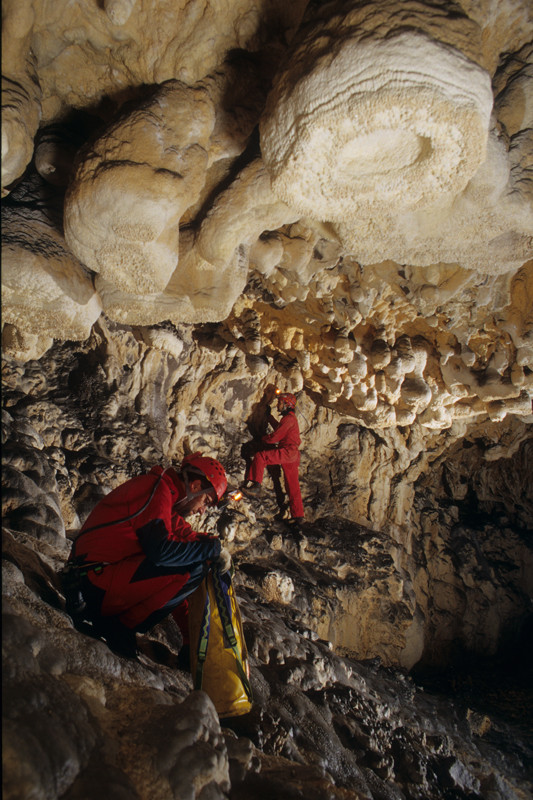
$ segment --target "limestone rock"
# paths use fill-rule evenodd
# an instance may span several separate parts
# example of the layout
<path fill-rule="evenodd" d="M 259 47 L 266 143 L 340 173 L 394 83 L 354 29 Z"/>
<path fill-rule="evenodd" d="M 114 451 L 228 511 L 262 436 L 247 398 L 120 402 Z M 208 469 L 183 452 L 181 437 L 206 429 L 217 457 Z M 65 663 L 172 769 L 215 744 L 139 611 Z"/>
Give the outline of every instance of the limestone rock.
<path fill-rule="evenodd" d="M 291 75 L 274 87 L 262 123 L 262 146 L 266 164 L 272 175 L 274 191 L 287 202 L 308 214 L 339 222 L 381 213 L 395 203 L 403 211 L 427 205 L 443 194 L 454 195 L 462 191 L 484 159 L 492 99 L 488 75 L 451 48 L 446 48 L 423 35 L 399 33 L 396 37 L 374 41 L 349 39 L 337 45 L 336 57 L 314 62 L 314 71 L 297 84 Z M 343 87 L 326 99 L 323 94 L 323 85 Z M 327 131 L 335 131 L 334 141 L 328 141 Z M 413 52 L 420 61 L 413 66 Z M 453 147 L 450 126 L 454 127 Z"/>
<path fill-rule="evenodd" d="M 178 81 L 170 81 L 159 87 L 151 97 L 108 129 L 82 157 L 68 191 L 65 203 L 65 237 L 74 253 L 90 268 L 121 290 L 148 294 L 165 288 L 178 263 L 179 243 L 179 220 L 185 210 L 198 196 L 205 180 L 209 140 L 214 124 L 214 109 L 205 91 L 188 87 Z"/>
<path fill-rule="evenodd" d="M 277 199 L 271 190 L 270 180 L 262 161 L 258 159 L 250 164 L 237 178 L 229 188 L 216 201 L 202 224 L 197 242 L 198 249 L 203 258 L 219 269 L 226 269 L 238 246 L 251 246 L 267 227 L 277 228 L 284 224 L 295 220 L 298 216 L 293 210 Z"/>
<path fill-rule="evenodd" d="M 41 90 L 34 57 L 30 50 L 31 36 L 35 15 L 32 0 L 24 0 L 20 3 L 7 0 L 2 9 L 2 197 L 9 192 L 8 186 L 21 176 L 33 156 L 34 139 L 41 117 Z"/>
<path fill-rule="evenodd" d="M 43 354 L 54 338 L 82 340 L 89 336 L 92 326 L 101 313 L 102 306 L 91 279 L 82 265 L 70 252 L 62 236 L 45 220 L 14 212 L 8 216 L 4 212 L 2 287 L 4 322 L 13 327 L 5 331 L 4 347 L 14 355 L 24 360 Z"/>
<path fill-rule="evenodd" d="M 465 17 L 462 33 L 456 19 L 443 13 L 438 33 L 420 6 L 404 7 L 404 14 L 412 13 L 412 32 L 395 31 L 393 4 L 382 2 L 348 12 L 332 5 L 315 24 L 310 23 L 272 89 L 261 123 L 263 158 L 272 175 L 274 192 L 302 212 L 335 222 L 342 241 L 357 259 L 367 263 L 378 260 L 386 238 L 389 253 L 396 261 L 427 265 L 435 261 L 460 262 L 474 269 L 515 269 L 529 256 L 533 219 L 531 205 L 519 196 L 527 184 L 528 122 L 523 115 L 510 153 L 494 129 L 489 133 L 492 102 L 489 75 L 480 68 L 479 29 Z M 528 70 L 524 65 L 520 78 L 526 86 Z M 379 229 L 381 249 L 372 244 Z M 463 36 L 471 25 L 470 44 Z M 413 65 L 413 52 L 421 62 Z M 325 98 L 323 85 L 330 87 Z"/>

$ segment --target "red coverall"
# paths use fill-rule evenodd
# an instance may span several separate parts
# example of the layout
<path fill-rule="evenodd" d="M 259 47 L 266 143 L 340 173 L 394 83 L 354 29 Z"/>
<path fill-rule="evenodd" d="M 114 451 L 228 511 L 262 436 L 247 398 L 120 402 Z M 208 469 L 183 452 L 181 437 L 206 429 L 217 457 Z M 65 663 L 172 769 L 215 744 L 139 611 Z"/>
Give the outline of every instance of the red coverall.
<path fill-rule="evenodd" d="M 300 459 L 299 446 L 301 442 L 298 422 L 294 412 L 290 411 L 284 415 L 279 422 L 270 414 L 268 420 L 274 429 L 273 433 L 263 436 L 262 441 L 266 444 L 273 444 L 278 443 L 278 448 L 258 451 L 255 455 L 249 470 L 248 479 L 262 484 L 265 467 L 269 465 L 281 465 L 284 474 L 286 486 L 289 497 L 290 510 L 292 518 L 300 518 L 304 516 L 304 512 L 298 475 Z"/>
<path fill-rule="evenodd" d="M 82 593 L 90 613 L 99 617 L 113 617 L 132 630 L 145 632 L 177 607 L 199 585 L 206 571 L 206 562 L 217 559 L 222 546 L 217 538 L 195 532 L 183 518 L 173 511 L 173 505 L 184 496 L 177 474 L 173 469 L 164 470 L 157 465 L 147 474 L 131 479 L 114 490 L 98 503 L 89 516 L 74 543 L 69 560 L 76 559 L 76 563 L 103 562 L 107 565 L 100 571 L 88 570 L 86 577 L 82 579 Z M 147 507 L 141 513 L 132 516 L 147 503 Z"/>

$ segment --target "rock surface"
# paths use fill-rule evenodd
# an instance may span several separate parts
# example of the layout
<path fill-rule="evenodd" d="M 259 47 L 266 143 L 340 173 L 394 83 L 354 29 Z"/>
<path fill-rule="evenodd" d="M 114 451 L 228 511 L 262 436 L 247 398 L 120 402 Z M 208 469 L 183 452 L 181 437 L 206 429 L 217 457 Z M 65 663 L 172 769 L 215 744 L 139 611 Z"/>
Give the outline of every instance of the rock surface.
<path fill-rule="evenodd" d="M 527 766 L 532 754 L 526 721 L 506 704 L 511 696 L 524 709 L 532 693 L 527 678 L 509 667 L 509 655 L 527 644 L 527 612 L 533 573 L 533 556 L 527 530 L 532 518 L 530 428 L 514 416 L 498 424 L 485 421 L 467 439 L 450 431 L 435 435 L 430 454 L 423 451 L 424 428 L 413 426 L 408 443 L 394 430 L 377 434 L 309 400 L 305 407 L 306 442 L 301 471 L 308 520 L 299 535 L 286 528 L 274 477 L 266 479 L 264 497 L 206 517 L 200 525 L 222 535 L 237 567 L 237 586 L 251 659 L 255 704 L 248 716 L 220 722 L 207 695 L 192 692 L 191 676 L 179 667 L 180 633 L 168 620 L 137 640 L 142 655 L 132 661 L 115 654 L 87 626 L 78 631 L 66 613 L 57 575 L 70 550 L 70 540 L 99 497 L 131 475 L 180 457 L 185 446 L 221 457 L 234 485 L 242 479 L 250 436 L 261 432 L 265 403 L 248 371 L 246 340 L 235 340 L 223 325 L 209 334 L 202 326 L 161 326 L 140 331 L 100 319 L 87 342 L 55 345 L 37 361 L 4 360 L 3 460 L 4 678 L 9 701 L 5 708 L 4 792 L 6 797 L 93 798 L 104 792 L 110 796 L 150 798 L 154 796 L 244 798 L 263 792 L 285 797 L 386 798 L 496 797 L 527 797 L 533 785 Z M 453 706 L 432 674 L 445 665 L 452 665 L 460 682 L 465 657 L 485 662 L 478 692 L 463 689 Z M 415 666 L 420 677 L 413 681 L 405 671 Z M 430 694 L 421 687 L 431 678 Z"/>
<path fill-rule="evenodd" d="M 533 377 L 533 14 L 528 0 L 438 2 L 347 2 L 82 0 L 78 3 L 5 0 L 2 11 L 2 275 L 5 751 L 4 794 L 10 800 L 115 798 L 332 798 L 376 800 L 524 800 L 532 795 L 532 733 L 521 713 L 532 699 L 522 668 L 531 658 Z M 234 557 L 257 699 L 250 716 L 225 724 L 179 665 L 180 634 L 169 622 L 139 640 L 139 660 L 121 659 L 89 630 L 78 631 L 66 613 L 57 578 L 73 536 L 97 500 L 126 478 L 199 449 L 222 460 L 233 484 L 239 485 L 275 388 L 296 393 L 303 441 L 301 471 L 306 520 L 299 536 L 288 529 L 280 476 L 268 475 L 262 498 L 201 522 L 224 537 Z"/>

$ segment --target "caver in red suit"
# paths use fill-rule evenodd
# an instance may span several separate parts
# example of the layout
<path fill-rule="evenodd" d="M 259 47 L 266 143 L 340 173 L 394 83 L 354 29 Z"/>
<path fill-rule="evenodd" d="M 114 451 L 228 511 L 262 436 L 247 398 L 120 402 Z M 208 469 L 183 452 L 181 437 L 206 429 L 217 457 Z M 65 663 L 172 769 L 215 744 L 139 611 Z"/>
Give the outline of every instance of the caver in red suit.
<path fill-rule="evenodd" d="M 278 395 L 278 411 L 283 415 L 279 422 L 270 414 L 268 420 L 274 429 L 273 433 L 262 436 L 262 442 L 268 445 L 277 445 L 277 447 L 261 450 L 255 454 L 247 476 L 248 480 L 261 484 L 263 479 L 265 467 L 269 465 L 281 465 L 284 474 L 286 487 L 288 493 L 291 516 L 295 519 L 303 519 L 304 512 L 299 481 L 299 467 L 300 459 L 299 446 L 301 442 L 298 422 L 294 411 L 297 399 L 291 394 L 287 393 Z"/>
<path fill-rule="evenodd" d="M 109 618 L 132 631 L 145 632 L 180 605 L 199 584 L 206 573 L 209 562 L 217 560 L 221 553 L 220 539 L 193 530 L 183 517 L 202 512 L 221 498 L 228 486 L 223 467 L 215 460 L 195 454 L 184 460 L 181 472 L 168 468 L 155 467 L 147 474 L 131 479 L 114 490 L 99 502 L 87 519 L 74 543 L 69 561 L 83 570 L 80 586 L 89 619 Z"/>

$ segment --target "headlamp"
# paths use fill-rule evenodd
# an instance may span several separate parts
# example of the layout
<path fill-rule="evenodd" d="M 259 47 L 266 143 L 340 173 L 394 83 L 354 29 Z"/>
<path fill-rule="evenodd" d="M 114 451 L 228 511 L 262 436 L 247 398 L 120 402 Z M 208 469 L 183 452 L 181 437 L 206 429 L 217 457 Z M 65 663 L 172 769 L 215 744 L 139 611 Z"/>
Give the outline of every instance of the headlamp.
<path fill-rule="evenodd" d="M 237 502 L 241 500 L 243 496 L 243 492 L 239 489 L 235 489 L 226 493 L 223 497 L 219 502 L 217 506 L 218 509 L 223 509 L 227 507 L 231 502 Z"/>

